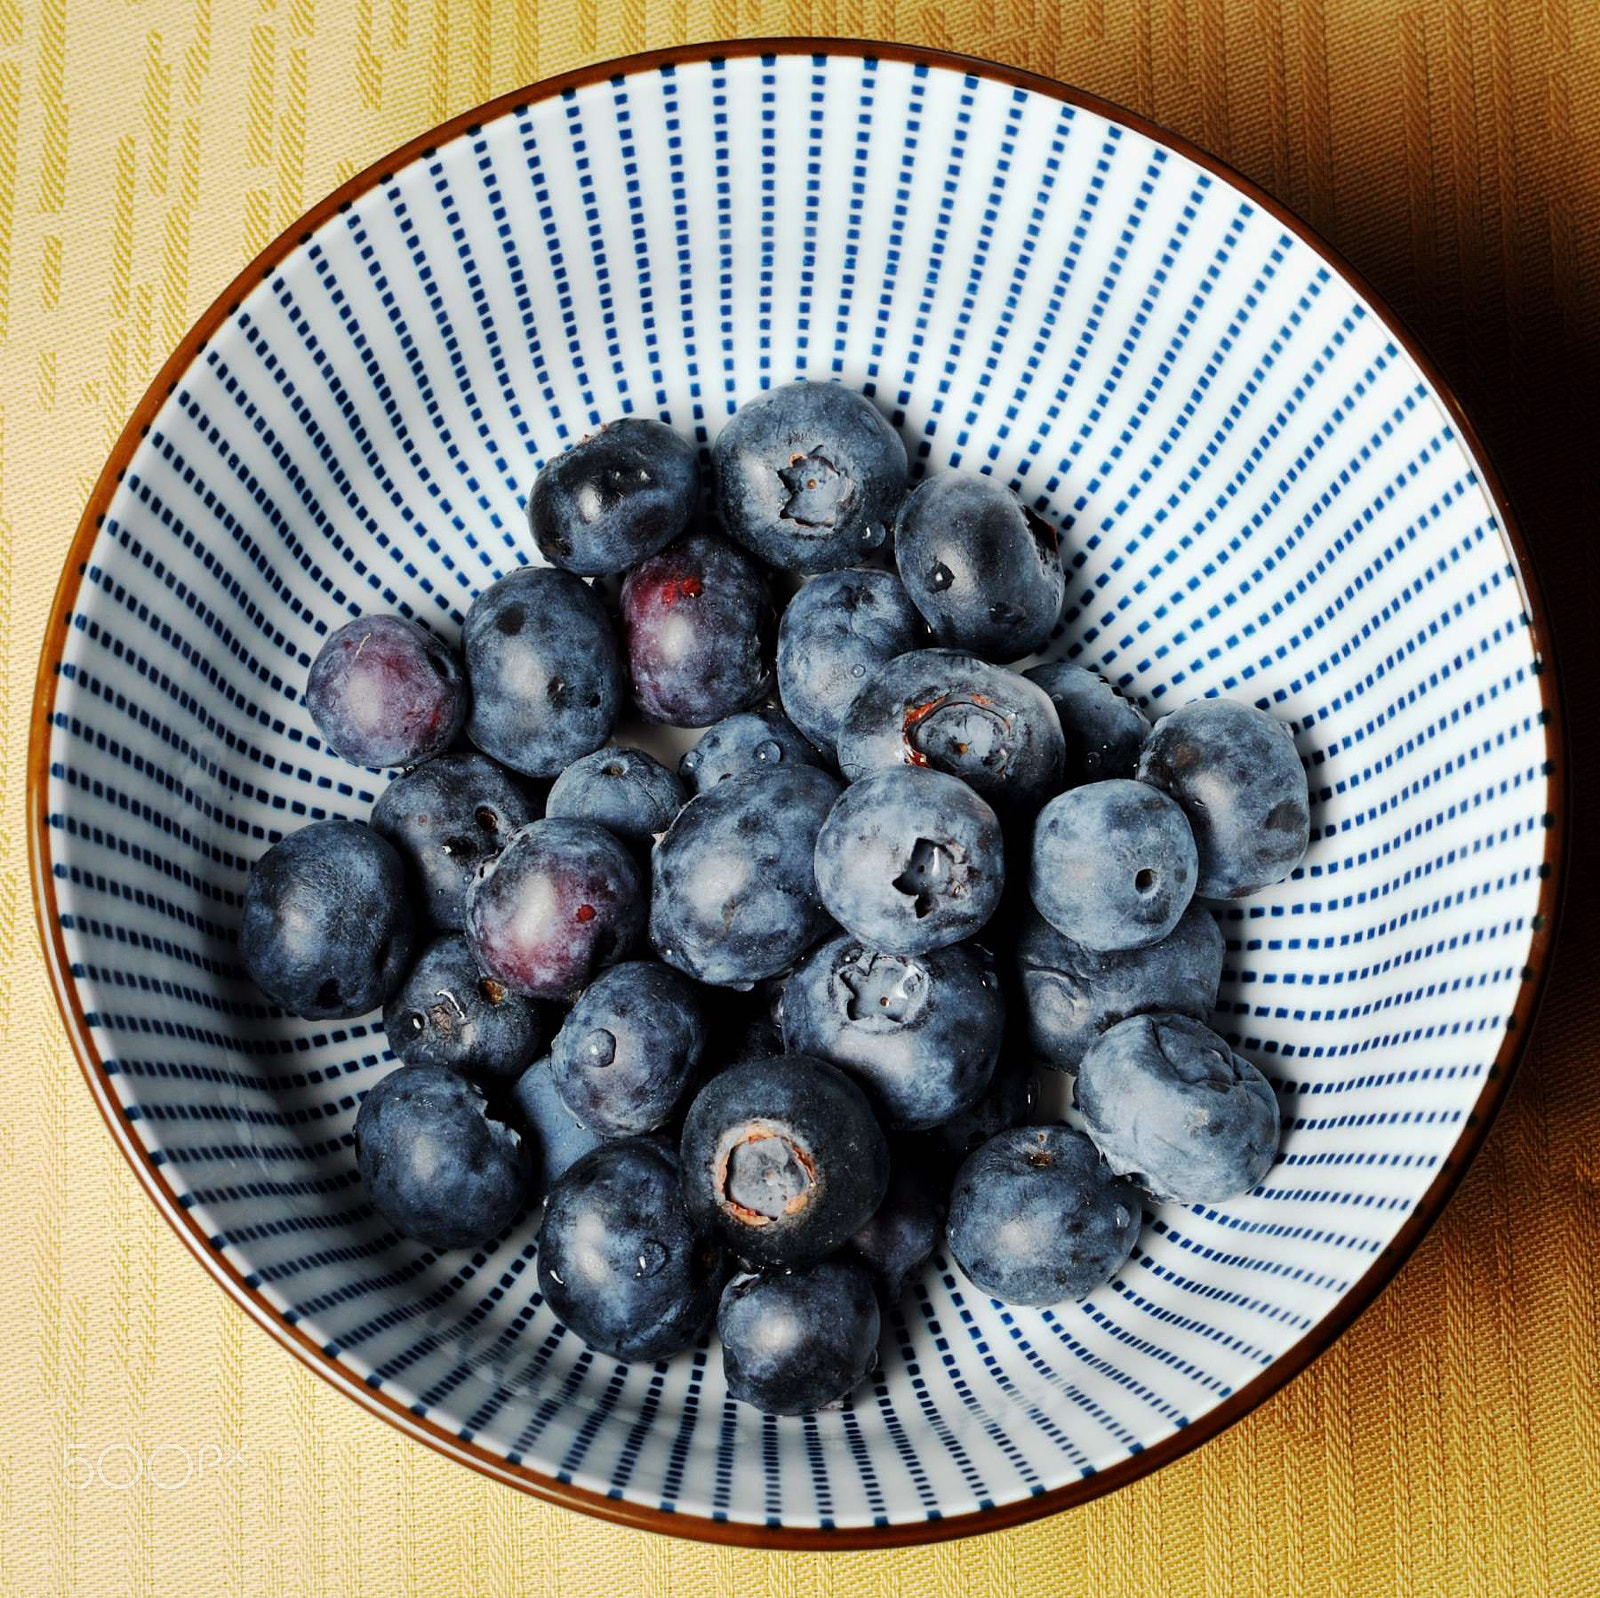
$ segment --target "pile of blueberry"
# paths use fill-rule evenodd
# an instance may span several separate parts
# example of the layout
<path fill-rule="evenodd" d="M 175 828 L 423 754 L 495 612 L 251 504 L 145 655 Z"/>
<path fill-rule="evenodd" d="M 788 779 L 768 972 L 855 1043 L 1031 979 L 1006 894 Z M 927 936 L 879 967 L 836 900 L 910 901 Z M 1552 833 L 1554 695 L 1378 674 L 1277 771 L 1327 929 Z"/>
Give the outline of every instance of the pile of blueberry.
<path fill-rule="evenodd" d="M 543 1204 L 539 1286 L 562 1322 L 618 1359 L 659 1360 L 696 1342 L 715 1318 L 731 1393 L 773 1414 L 841 1403 L 876 1363 L 880 1313 L 941 1243 L 982 1292 L 1037 1306 L 1090 1293 L 1130 1256 L 1148 1197 L 1212 1204 L 1252 1188 L 1273 1163 L 1280 1121 L 1270 1084 L 1207 1026 L 1222 975 L 1223 937 L 1202 900 L 1236 900 L 1288 875 L 1309 843 L 1308 785 L 1288 727 L 1247 703 L 1202 699 L 1151 723 L 1097 674 L 1066 662 L 1008 670 L 1047 643 L 1063 609 L 1064 577 L 1056 532 L 992 478 L 946 471 L 909 487 L 904 445 L 867 400 L 838 385 L 803 383 L 770 391 L 740 410 L 714 443 L 707 501 L 695 448 L 658 421 L 631 418 L 606 426 L 545 467 L 529 498 L 532 535 L 549 566 L 520 568 L 477 596 L 455 651 L 410 619 L 367 616 L 332 633 L 312 667 L 305 701 L 327 746 L 359 766 L 403 768 L 363 824 L 331 819 L 289 833 L 251 871 L 239 941 L 246 969 L 277 1006 L 306 1018 L 350 1017 L 379 1007 L 398 1067 L 364 1097 L 354 1151 L 370 1202 L 394 1231 L 438 1250 L 484 1246 Z M 673 773 L 645 751 L 608 742 L 631 703 L 647 721 L 707 729 Z M 1033 1125 L 1036 1064 L 1073 1074 L 1081 1126 Z"/>

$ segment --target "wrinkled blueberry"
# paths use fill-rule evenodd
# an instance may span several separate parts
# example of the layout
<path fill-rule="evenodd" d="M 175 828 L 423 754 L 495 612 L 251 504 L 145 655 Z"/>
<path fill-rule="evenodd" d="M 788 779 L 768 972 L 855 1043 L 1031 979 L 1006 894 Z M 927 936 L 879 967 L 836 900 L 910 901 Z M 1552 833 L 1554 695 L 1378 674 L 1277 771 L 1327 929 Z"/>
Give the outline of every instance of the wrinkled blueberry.
<path fill-rule="evenodd" d="M 1158 1014 L 1133 1017 L 1112 1027 L 1086 1052 L 1078 1068 L 1076 1095 L 1086 1128 L 1114 1172 L 1131 1177 L 1158 1197 L 1184 1203 L 1218 1203 L 1248 1191 L 1264 1179 L 1276 1153 L 1281 1125 L 1276 1097 L 1268 1080 L 1206 1025 L 1187 1016 Z"/>
<path fill-rule="evenodd" d="M 988 966 L 965 946 L 950 947 L 915 956 L 881 953 L 846 933 L 820 945 L 786 983 L 782 1007 L 783 1034 L 788 1051 L 823 1058 L 847 1071 L 867 1092 L 887 1130 L 919 1130 L 939 1124 L 975 1104 L 990 1083 L 1002 1038 L 1005 1013 L 998 980 Z"/>
<path fill-rule="evenodd" d="M 1145 947 L 1169 935 L 1193 897 L 1197 866 L 1195 842 L 1183 810 L 1157 790 L 1130 779 L 1112 779 L 1066 791 L 1049 802 L 1035 819 L 1028 886 L 1035 907 L 1056 930 L 1089 950 L 1106 951 Z"/>
<path fill-rule="evenodd" d="M 845 713 L 868 679 L 887 661 L 914 648 L 925 633 L 922 621 L 895 573 L 871 569 L 853 569 L 824 574 L 802 586 L 784 609 L 778 633 L 776 660 L 777 683 L 784 708 L 799 730 L 826 754 L 833 755 Z"/>
<path fill-rule="evenodd" d="M 840 1406 L 865 1379 L 876 1363 L 881 1318 L 870 1274 L 858 1261 L 840 1256 L 802 1269 L 766 1271 L 734 1278 L 724 1290 L 716 1319 L 729 1395 L 770 1415 L 797 1415 Z"/>
<path fill-rule="evenodd" d="M 963 940 L 984 925 L 999 901 L 1004 881 L 1004 848 L 999 822 L 987 803 L 957 778 L 929 768 L 896 767 L 873 773 L 844 791 L 817 835 L 816 880 L 824 904 L 834 919 L 869 946 L 905 954 L 918 954 Z"/>
<path fill-rule="evenodd" d="M 514 1221 L 532 1193 L 532 1155 L 517 1131 L 492 1115 L 481 1089 L 457 1073 L 439 1066 L 402 1066 L 379 1081 L 363 1098 L 353 1131 L 357 1163 L 367 1193 L 378 1212 L 399 1234 L 438 1250 L 476 1247 L 494 1238 Z"/>
<path fill-rule="evenodd" d="M 884 1288 L 885 1300 L 892 1305 L 900 1299 L 909 1280 L 929 1259 L 942 1240 L 946 1214 L 946 1184 L 920 1163 L 920 1149 L 897 1147 L 892 1151 L 890 1181 L 886 1196 L 876 1212 L 851 1238 L 849 1246 L 867 1263 Z"/>
<path fill-rule="evenodd" d="M 615 836 L 590 822 L 548 819 L 531 823 L 512 835 L 501 854 L 482 868 L 467 894 L 466 932 L 482 970 L 514 992 L 543 999 L 571 999 L 592 979 L 594 973 L 625 955 L 637 939 L 645 920 L 645 887 L 633 858 Z"/>
<path fill-rule="evenodd" d="M 884 544 L 906 484 L 907 460 L 903 443 L 879 412 L 860 394 L 834 383 L 800 382 L 775 388 L 744 404 L 715 440 L 712 450 L 716 512 L 729 535 L 772 566 L 795 572 L 821 572 L 847 566 Z"/>
<path fill-rule="evenodd" d="M 531 530 L 541 553 L 552 564 L 585 577 L 618 573 L 662 549 L 685 532 L 697 505 L 698 465 L 694 446 L 660 421 L 629 416 L 607 424 L 548 463 L 535 479 L 528 506 Z"/>
<path fill-rule="evenodd" d="M 239 937 L 240 958 L 252 980 L 281 1010 L 309 1019 L 347 1018 L 378 1008 L 404 977 L 413 945 L 413 921 L 400 857 L 379 834 L 356 822 L 331 820 L 312 823 L 286 835 L 254 863 L 248 878 Z"/>
<path fill-rule="evenodd" d="M 546 799 L 546 816 L 592 821 L 623 838 L 641 843 L 666 830 L 688 795 L 678 777 L 649 754 L 634 748 L 605 747 L 573 763 L 555 780 Z"/>
<path fill-rule="evenodd" d="M 683 755 L 678 766 L 684 781 L 694 793 L 703 792 L 729 777 L 770 773 L 786 765 L 821 766 L 825 763 L 814 748 L 780 709 L 762 708 L 729 716 L 707 728 L 694 747 Z"/>
<path fill-rule="evenodd" d="M 692 1346 L 710 1321 L 727 1273 L 723 1246 L 684 1213 L 676 1160 L 653 1139 L 638 1138 L 604 1144 L 569 1167 L 548 1192 L 538 1260 L 539 1288 L 559 1318 L 590 1346 L 623 1361 L 658 1361 Z"/>
<path fill-rule="evenodd" d="M 766 1264 L 807 1264 L 833 1251 L 865 1223 L 881 1204 L 888 1180 L 888 1146 L 864 1094 L 843 1072 L 825 1062 L 796 1054 L 732 1067 L 710 1079 L 689 1107 L 680 1147 L 685 1203 L 698 1224 L 715 1227 L 740 1256 Z"/>
<path fill-rule="evenodd" d="M 1015 946 L 1029 1041 L 1038 1061 L 1057 1070 L 1072 1071 L 1103 1030 L 1131 1015 L 1159 1010 L 1206 1018 L 1215 1006 L 1223 964 L 1225 940 L 1211 912 L 1193 902 L 1167 937 L 1142 949 L 1104 952 L 1092 951 L 1062 936 L 1032 909 L 1026 914 Z"/>
<path fill-rule="evenodd" d="M 836 742 L 840 768 L 847 781 L 855 781 L 874 770 L 896 766 L 928 767 L 958 777 L 998 808 L 1035 807 L 1060 788 L 1065 748 L 1056 712 L 1044 691 L 1017 674 L 955 650 L 927 649 L 904 654 L 885 664 L 866 684 L 847 710 Z"/>
<path fill-rule="evenodd" d="M 416 877 L 422 891 L 417 907 L 438 927 L 456 931 L 464 923 L 466 890 L 481 864 L 498 853 L 511 833 L 537 816 L 537 807 L 501 766 L 482 753 L 445 754 L 393 780 L 372 810 L 371 826 L 391 842 Z"/>
<path fill-rule="evenodd" d="M 1023 674 L 1051 698 L 1064 736 L 1066 756 L 1063 786 L 1069 787 L 1116 777 L 1133 777 L 1151 724 L 1141 709 L 1123 696 L 1095 670 L 1061 661 L 1032 667 Z"/>
<path fill-rule="evenodd" d="M 816 768 L 792 766 L 765 776 L 732 777 L 690 800 L 655 847 L 649 933 L 659 957 L 702 982 L 743 986 L 783 971 L 825 934 L 829 923 L 817 891 L 813 854 L 818 832 L 841 787 L 835 779 Z"/>
<path fill-rule="evenodd" d="M 392 1051 L 407 1065 L 427 1065 L 456 1070 L 483 1082 L 515 1080 L 543 1046 L 546 1030 L 535 1004 L 507 990 L 493 978 L 481 975 L 467 939 L 457 933 L 434 940 L 422 953 L 409 974 L 384 1007 L 384 1025 Z"/>
<path fill-rule="evenodd" d="M 531 1063 L 514 1085 L 511 1096 L 520 1129 L 531 1150 L 538 1179 L 531 1194 L 538 1198 L 573 1164 L 604 1141 L 598 1133 L 580 1123 L 557 1093 L 548 1055 Z"/>
<path fill-rule="evenodd" d="M 895 561 L 907 591 L 940 645 L 967 650 L 990 660 L 1010 661 L 1035 652 L 1048 640 L 1059 616 L 1065 591 L 1057 531 L 992 477 L 945 471 L 924 479 L 903 501 L 895 528 Z"/>
<path fill-rule="evenodd" d="M 997 1135 L 970 1155 L 959 1170 L 951 1194 L 945 1240 L 962 1271 L 980 1290 L 1004 1302 L 1042 1307 L 1085 1296 L 1110 1278 L 1132 1253 L 1142 1221 L 1140 1194 L 1134 1186 L 1113 1176 L 1088 1138 L 1063 1126 L 1017 1128 Z"/>
<path fill-rule="evenodd" d="M 1224 699 L 1203 699 L 1173 712 L 1159 720 L 1140 760 L 1138 777 L 1175 798 L 1190 819 L 1199 853 L 1198 894 L 1211 900 L 1245 897 L 1288 876 L 1302 862 L 1308 846 L 1310 817 L 1307 779 L 1289 726 L 1252 705 Z"/>
<path fill-rule="evenodd" d="M 471 742 L 506 765 L 530 776 L 551 777 L 607 741 L 623 705 L 625 684 L 615 632 L 596 593 L 572 573 L 545 568 L 520 568 L 481 592 L 467 613 L 462 644 L 473 697 L 467 729 Z"/>
<path fill-rule="evenodd" d="M 919 1135 L 912 1140 L 938 1168 L 953 1172 L 953 1166 L 939 1162 L 960 1162 L 982 1144 L 1002 1131 L 1031 1122 L 1040 1096 L 1038 1080 L 1033 1068 L 1003 1054 L 983 1095 L 974 1104 L 941 1125 Z"/>
<path fill-rule="evenodd" d="M 705 1043 L 705 1025 L 692 984 L 675 970 L 653 961 L 629 961 L 611 967 L 596 978 L 575 1003 L 551 1048 L 556 1087 L 577 1119 L 608 1137 L 630 1136 L 656 1130 L 668 1121 L 699 1064 Z"/>
<path fill-rule="evenodd" d="M 415 622 L 397 616 L 379 614 L 350 621 L 329 636 L 312 664 L 305 695 L 306 707 L 328 747 L 345 760 L 367 767 L 409 766 L 428 759 L 446 748 L 459 732 L 467 714 L 468 692 L 457 655 Z"/>
<path fill-rule="evenodd" d="M 685 538 L 630 571 L 621 590 L 621 609 L 635 701 L 648 720 L 688 727 L 706 726 L 751 704 L 767 692 L 771 682 L 770 649 L 777 618 L 765 579 L 745 554 L 721 538 L 702 534 Z"/>

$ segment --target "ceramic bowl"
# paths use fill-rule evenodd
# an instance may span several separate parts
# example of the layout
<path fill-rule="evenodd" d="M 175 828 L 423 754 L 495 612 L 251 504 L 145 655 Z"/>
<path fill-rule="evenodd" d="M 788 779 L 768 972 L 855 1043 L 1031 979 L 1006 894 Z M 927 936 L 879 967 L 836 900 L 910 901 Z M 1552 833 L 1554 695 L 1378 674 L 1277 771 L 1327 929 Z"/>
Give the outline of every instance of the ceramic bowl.
<path fill-rule="evenodd" d="M 721 46 L 593 68 L 463 116 L 347 184 L 268 250 L 186 338 L 131 421 L 97 488 L 68 562 L 41 669 L 31 780 L 40 923 L 71 1032 L 105 1116 L 151 1194 L 220 1283 L 302 1359 L 405 1431 L 504 1480 L 586 1510 L 681 1534 L 790 1544 L 912 1541 L 1006 1524 L 1117 1486 L 1221 1428 L 1306 1364 L 1369 1301 L 1430 1221 L 1480 1140 L 1523 1042 L 1548 950 L 1557 864 L 1555 699 L 1541 610 L 1494 477 L 1452 400 L 1396 322 L 1308 230 L 1219 164 L 1129 115 L 1048 82 L 974 62 L 849 43 Z M 350 1143 L 359 1098 L 392 1065 L 377 1016 L 335 1025 L 283 1019 L 241 975 L 234 939 L 247 867 L 281 832 L 323 815 L 365 817 L 386 776 L 345 766 L 319 743 L 299 693 L 325 634 L 363 610 L 400 610 L 451 636 L 476 590 L 535 556 L 523 504 L 539 465 L 607 418 L 658 415 L 705 445 L 743 399 L 801 374 L 858 387 L 901 429 L 916 469 L 992 472 L 1061 525 L 1071 566 L 1056 653 L 1097 665 L 1154 715 L 1212 692 L 1251 699 L 1291 723 L 1312 780 L 1313 844 L 1294 878 L 1221 914 L 1229 952 L 1217 1025 L 1274 1080 L 1287 1130 L 1264 1185 L 1225 1206 L 1155 1208 L 1127 1268 L 1085 1301 L 1038 1312 L 993 1303 L 938 1257 L 887 1323 L 881 1368 L 844 1411 L 775 1421 L 728 1400 L 716 1345 L 658 1366 L 619 1366 L 562 1329 L 536 1291 L 532 1226 L 491 1252 L 437 1255 L 394 1239 L 362 1201 Z"/>

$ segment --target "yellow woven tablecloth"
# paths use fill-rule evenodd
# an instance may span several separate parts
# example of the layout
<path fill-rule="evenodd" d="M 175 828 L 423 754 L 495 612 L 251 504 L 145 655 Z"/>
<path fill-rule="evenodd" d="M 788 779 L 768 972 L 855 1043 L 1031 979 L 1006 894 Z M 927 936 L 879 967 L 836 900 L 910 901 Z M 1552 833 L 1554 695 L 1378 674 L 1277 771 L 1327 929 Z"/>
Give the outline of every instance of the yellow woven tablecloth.
<path fill-rule="evenodd" d="M 734 34 L 852 34 L 967 50 L 1063 78 L 1175 127 L 1245 170 L 1328 233 L 1414 325 L 1481 424 L 1542 564 L 1563 653 L 1579 821 L 1595 770 L 1596 390 L 1600 335 L 1600 6 L 1583 0 L 716 0 L 0 0 L 0 789 L 0 1595 L 264 1595 L 656 1595 L 1191 1594 L 1600 1594 L 1600 1110 L 1595 899 L 1586 852 L 1572 878 L 1561 956 L 1535 1048 L 1499 1127 L 1442 1223 L 1369 1315 L 1289 1390 L 1199 1453 L 1112 1498 L 1032 1527 L 924 1551 L 823 1557 L 718 1550 L 612 1528 L 531 1502 L 411 1443 L 322 1384 L 234 1309 L 158 1218 L 104 1132 L 66 1047 L 36 950 L 21 825 L 27 713 L 43 619 L 68 539 L 104 454 L 148 378 L 197 313 L 268 238 L 357 168 L 449 114 L 516 85 L 608 55 Z M 105 1451 L 113 1478 L 163 1446 L 159 1474 L 181 1477 L 181 1450 L 217 1449 L 236 1462 L 182 1488 L 80 1486 L 80 1459 Z"/>

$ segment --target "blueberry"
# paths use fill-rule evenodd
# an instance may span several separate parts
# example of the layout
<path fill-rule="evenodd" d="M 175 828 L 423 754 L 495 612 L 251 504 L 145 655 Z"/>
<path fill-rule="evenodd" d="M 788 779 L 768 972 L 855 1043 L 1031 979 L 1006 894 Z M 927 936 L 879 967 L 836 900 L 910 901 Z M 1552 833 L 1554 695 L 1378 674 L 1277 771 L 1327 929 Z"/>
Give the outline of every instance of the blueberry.
<path fill-rule="evenodd" d="M 467 614 L 462 641 L 474 699 L 466 730 L 473 744 L 515 770 L 536 777 L 554 777 L 569 764 L 606 743 L 623 705 L 625 685 L 615 632 L 596 593 L 572 573 L 544 568 L 520 568 L 480 593 Z"/>
<path fill-rule="evenodd" d="M 920 1162 L 920 1150 L 905 1145 L 892 1151 L 889 1188 L 876 1213 L 851 1237 L 849 1246 L 867 1263 L 884 1288 L 885 1300 L 892 1305 L 900 1299 L 911 1276 L 929 1259 L 942 1240 L 946 1216 L 945 1185 Z"/>
<path fill-rule="evenodd" d="M 979 1100 L 992 1077 L 1004 1026 L 1004 1007 L 997 978 L 987 965 L 965 946 L 938 949 L 919 956 L 881 953 L 845 933 L 816 948 L 785 985 L 782 1009 L 783 1036 L 789 1051 L 823 1058 L 847 1071 L 867 1092 L 888 1131 L 919 1130 L 945 1122 Z"/>
<path fill-rule="evenodd" d="M 363 1098 L 353 1133 L 360 1175 L 374 1207 L 397 1232 L 430 1248 L 444 1250 L 481 1246 L 508 1228 L 528 1200 L 533 1184 L 531 1153 L 516 1130 L 493 1116 L 481 1089 L 456 1072 L 435 1066 L 403 1066 L 380 1080 Z"/>
<path fill-rule="evenodd" d="M 1134 775 L 1141 750 L 1150 731 L 1150 722 L 1141 709 L 1125 698 L 1095 670 L 1057 660 L 1031 668 L 1022 674 L 1051 697 L 1064 736 L 1066 755 L 1064 787 Z"/>
<path fill-rule="evenodd" d="M 695 447 L 660 421 L 629 416 L 607 424 L 548 463 L 535 479 L 528 506 L 531 530 L 542 555 L 552 564 L 585 577 L 617 573 L 656 553 L 686 532 L 698 498 L 698 465 Z"/>
<path fill-rule="evenodd" d="M 693 1345 L 710 1320 L 727 1274 L 723 1246 L 684 1213 L 676 1160 L 653 1139 L 638 1138 L 604 1144 L 573 1164 L 552 1186 L 547 1199 L 538 1260 L 539 1288 L 559 1318 L 590 1346 L 623 1362 L 663 1360 Z"/>
<path fill-rule="evenodd" d="M 509 992 L 495 979 L 481 975 L 467 938 L 455 933 L 436 940 L 425 949 L 407 977 L 384 1006 L 384 1025 L 391 1048 L 404 1064 L 450 1068 L 482 1082 L 514 1081 L 544 1045 L 545 1027 L 534 1003 Z"/>
<path fill-rule="evenodd" d="M 698 741 L 680 760 L 679 771 L 692 792 L 701 793 L 732 776 L 770 773 L 785 765 L 823 766 L 819 754 L 780 709 L 764 708 L 728 716 L 707 729 Z"/>
<path fill-rule="evenodd" d="M 836 780 L 816 768 L 793 766 L 766 775 L 730 778 L 689 801 L 654 849 L 650 936 L 661 958 L 704 983 L 744 986 L 783 971 L 824 935 L 829 923 L 817 892 L 813 852 L 819 830 L 841 788 Z"/>
<path fill-rule="evenodd" d="M 867 681 L 846 712 L 836 743 L 840 768 L 847 781 L 855 781 L 874 770 L 896 766 L 928 767 L 960 778 L 992 804 L 1009 811 L 1037 806 L 1060 788 L 1065 747 L 1056 712 L 1044 691 L 1019 675 L 955 650 L 929 649 L 906 653 L 885 664 Z"/>
<path fill-rule="evenodd" d="M 458 735 L 467 714 L 468 693 L 459 660 L 452 651 L 415 622 L 393 615 L 372 615 L 349 622 L 330 635 L 312 664 L 305 695 L 306 706 L 323 739 L 336 754 L 357 765 L 375 768 L 413 765 L 440 753 Z"/>
<path fill-rule="evenodd" d="M 630 1136 L 656 1130 L 668 1121 L 700 1062 L 705 1042 L 705 1025 L 692 984 L 671 968 L 652 961 L 629 961 L 604 971 L 575 1003 L 551 1048 L 556 1088 L 576 1118 L 606 1137 Z"/>
<path fill-rule="evenodd" d="M 769 653 L 777 618 L 765 579 L 745 554 L 720 538 L 702 534 L 685 538 L 631 570 L 621 588 L 621 607 L 635 702 L 650 721 L 690 727 L 705 726 L 752 704 L 768 691 L 771 680 Z"/>
<path fill-rule="evenodd" d="M 1176 799 L 1190 819 L 1199 852 L 1198 894 L 1209 899 L 1243 898 L 1285 878 L 1302 862 L 1308 846 L 1310 818 L 1307 780 L 1289 726 L 1254 706 L 1225 699 L 1203 699 L 1171 713 L 1157 723 L 1140 761 L 1138 776 Z"/>
<path fill-rule="evenodd" d="M 680 1149 L 685 1201 L 697 1223 L 716 1228 L 740 1256 L 765 1264 L 792 1265 L 814 1262 L 838 1247 L 868 1220 L 883 1200 L 888 1178 L 888 1146 L 863 1093 L 844 1073 L 823 1061 L 793 1054 L 729 1068 L 709 1080 L 694 1100 L 685 1119 Z"/>
<path fill-rule="evenodd" d="M 310 1019 L 348 1018 L 380 1007 L 404 977 L 413 945 L 413 923 L 400 856 L 379 834 L 357 822 L 330 820 L 310 824 L 286 835 L 253 865 L 247 882 L 239 940 L 240 957 L 253 982 L 284 1012 Z"/>
<path fill-rule="evenodd" d="M 1056 930 L 1088 949 L 1101 952 L 1145 947 L 1169 935 L 1192 899 L 1197 872 L 1196 845 L 1184 812 L 1161 792 L 1130 779 L 1110 779 L 1059 794 L 1038 813 L 1033 834 L 1028 888 L 1035 907 Z"/>
<path fill-rule="evenodd" d="M 737 1277 L 724 1289 L 717 1317 L 717 1332 L 722 1343 L 724 1372 L 730 1396 L 770 1415 L 798 1415 L 840 1406 L 865 1379 L 876 1363 L 881 1318 L 871 1276 L 861 1263 L 842 1256 L 801 1269 L 765 1272 Z"/>
<path fill-rule="evenodd" d="M 830 915 L 871 947 L 913 955 L 961 941 L 985 924 L 999 900 L 1004 880 L 1004 848 L 999 822 L 989 805 L 956 777 L 929 769 L 897 767 L 873 773 L 847 789 L 834 806 L 816 839 L 816 883 Z"/>
<path fill-rule="evenodd" d="M 1037 1105 L 1039 1093 L 1038 1079 L 1032 1068 L 1002 1055 L 986 1090 L 974 1104 L 937 1127 L 916 1137 L 914 1142 L 936 1169 L 950 1170 L 949 1161 L 958 1163 L 999 1132 L 1031 1122 Z"/>
<path fill-rule="evenodd" d="M 801 587 L 783 611 L 777 639 L 776 671 L 781 700 L 793 723 L 819 748 L 832 755 L 845 713 L 865 683 L 886 661 L 915 648 L 926 629 L 895 573 L 880 570 L 850 569 L 821 575 Z"/>
<path fill-rule="evenodd" d="M 1104 1030 L 1131 1015 L 1155 1010 L 1176 1012 L 1204 1019 L 1216 1004 L 1224 956 L 1224 938 L 1211 912 L 1193 902 L 1167 937 L 1143 949 L 1096 953 L 1064 937 L 1035 912 L 1028 911 L 1015 946 L 1029 1039 L 1034 1054 L 1044 1065 L 1070 1072 Z"/>
<path fill-rule="evenodd" d="M 1011 661 L 1039 650 L 1049 638 L 1059 616 L 1065 591 L 1057 531 L 992 477 L 944 471 L 924 479 L 902 503 L 895 529 L 895 559 L 904 586 L 940 645 L 967 650 L 990 660 Z"/>
<path fill-rule="evenodd" d="M 418 907 L 435 926 L 457 931 L 464 923 L 466 891 L 479 866 L 498 853 L 511 833 L 537 816 L 537 808 L 508 773 L 489 757 L 478 753 L 445 754 L 393 780 L 372 810 L 372 827 L 391 842 L 414 875 L 422 890 Z"/>
<path fill-rule="evenodd" d="M 1003 1302 L 1041 1307 L 1085 1296 L 1109 1279 L 1131 1254 L 1142 1220 L 1140 1194 L 1133 1185 L 1115 1178 L 1087 1137 L 1064 1126 L 1018 1128 L 996 1135 L 967 1158 L 957 1174 L 951 1195 L 945 1240 L 963 1273 L 982 1291 Z"/>
<path fill-rule="evenodd" d="M 1077 1070 L 1077 1101 L 1089 1134 L 1115 1172 L 1132 1177 L 1157 1197 L 1184 1203 L 1217 1203 L 1251 1190 L 1268 1174 L 1278 1145 L 1280 1121 L 1276 1098 L 1268 1080 L 1206 1025 L 1185 1015 L 1157 1014 L 1132 1017 L 1108 1029 L 1084 1056 Z"/>
<path fill-rule="evenodd" d="M 548 819 L 531 823 L 513 834 L 500 855 L 481 869 L 468 892 L 466 930 L 481 969 L 513 992 L 544 999 L 571 999 L 591 980 L 595 972 L 623 957 L 637 940 L 645 919 L 645 889 L 637 866 L 624 845 L 604 829 L 590 822 Z"/>
<path fill-rule="evenodd" d="M 864 396 L 834 383 L 800 382 L 773 389 L 744 404 L 715 440 L 712 453 L 715 507 L 727 533 L 773 567 L 796 572 L 820 572 L 848 566 L 884 543 L 906 484 L 907 457 L 899 436 Z"/>
<path fill-rule="evenodd" d="M 634 748 L 606 747 L 575 761 L 555 780 L 546 799 L 546 816 L 593 821 L 629 841 L 644 842 L 665 831 L 687 797 L 680 779 L 648 753 Z"/>
<path fill-rule="evenodd" d="M 579 1122 L 556 1091 L 550 1058 L 546 1057 L 532 1062 L 517 1081 L 510 1096 L 520 1128 L 533 1154 L 538 1180 L 532 1196 L 541 1196 L 569 1167 L 604 1141 L 598 1133 Z"/>

